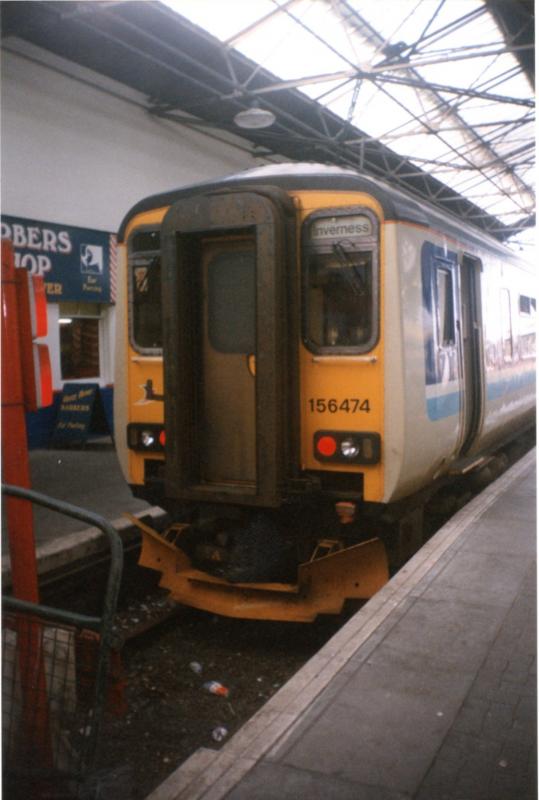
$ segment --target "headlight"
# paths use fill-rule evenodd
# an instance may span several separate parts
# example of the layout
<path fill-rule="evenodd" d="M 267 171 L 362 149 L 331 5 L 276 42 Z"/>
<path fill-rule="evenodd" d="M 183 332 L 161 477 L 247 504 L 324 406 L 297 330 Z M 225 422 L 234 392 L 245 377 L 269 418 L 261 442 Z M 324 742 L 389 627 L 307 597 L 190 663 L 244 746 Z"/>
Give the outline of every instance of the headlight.
<path fill-rule="evenodd" d="M 163 453 L 165 449 L 165 431 L 163 425 L 148 423 L 130 423 L 127 427 L 127 442 L 129 448 L 136 451 L 157 452 Z"/>
<path fill-rule="evenodd" d="M 140 434 L 140 440 L 142 445 L 146 448 L 150 448 L 155 442 L 155 438 L 151 431 L 143 430 Z"/>
<path fill-rule="evenodd" d="M 360 448 L 358 442 L 351 438 L 347 438 L 342 441 L 340 445 L 340 449 L 343 456 L 347 458 L 352 459 L 356 458 L 360 452 Z"/>

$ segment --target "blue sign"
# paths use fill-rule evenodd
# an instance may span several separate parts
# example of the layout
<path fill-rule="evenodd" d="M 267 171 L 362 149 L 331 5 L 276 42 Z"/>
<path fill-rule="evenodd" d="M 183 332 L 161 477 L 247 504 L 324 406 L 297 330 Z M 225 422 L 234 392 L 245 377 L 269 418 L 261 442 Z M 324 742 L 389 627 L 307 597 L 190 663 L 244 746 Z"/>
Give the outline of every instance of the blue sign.
<path fill-rule="evenodd" d="M 1 223 L 1 236 L 11 240 L 14 249 L 16 266 L 43 277 L 48 300 L 55 301 L 112 303 L 114 299 L 111 295 L 111 280 L 116 261 L 116 237 L 112 234 L 101 231 L 38 221 L 3 215 Z"/>

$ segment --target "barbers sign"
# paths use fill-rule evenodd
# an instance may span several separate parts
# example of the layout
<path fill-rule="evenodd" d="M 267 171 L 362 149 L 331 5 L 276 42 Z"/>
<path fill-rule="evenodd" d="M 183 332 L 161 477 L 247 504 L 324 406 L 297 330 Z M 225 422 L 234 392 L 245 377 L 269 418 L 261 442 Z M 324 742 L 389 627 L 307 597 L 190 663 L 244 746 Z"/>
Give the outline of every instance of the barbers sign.
<path fill-rule="evenodd" d="M 48 301 L 92 302 L 111 303 L 111 271 L 115 264 L 116 236 L 106 232 L 3 215 L 1 222 L 1 237 L 10 239 L 13 244 L 16 265 L 44 278 Z"/>

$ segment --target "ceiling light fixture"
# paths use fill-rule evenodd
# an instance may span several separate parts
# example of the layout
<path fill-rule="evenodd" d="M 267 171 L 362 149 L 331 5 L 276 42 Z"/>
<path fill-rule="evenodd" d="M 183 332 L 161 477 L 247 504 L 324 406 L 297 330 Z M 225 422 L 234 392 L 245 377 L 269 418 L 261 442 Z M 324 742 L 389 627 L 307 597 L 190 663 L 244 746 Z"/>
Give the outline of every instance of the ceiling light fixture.
<path fill-rule="evenodd" d="M 269 110 L 261 108 L 255 101 L 250 108 L 242 110 L 235 115 L 234 122 L 238 127 L 245 129 L 259 129 L 269 127 L 275 122 L 276 118 L 274 114 Z"/>

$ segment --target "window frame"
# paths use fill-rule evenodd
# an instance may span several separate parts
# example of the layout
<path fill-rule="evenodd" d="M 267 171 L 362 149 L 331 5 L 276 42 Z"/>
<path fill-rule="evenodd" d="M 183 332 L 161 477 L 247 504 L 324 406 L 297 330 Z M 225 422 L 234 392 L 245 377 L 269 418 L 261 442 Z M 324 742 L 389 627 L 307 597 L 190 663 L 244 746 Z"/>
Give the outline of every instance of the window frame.
<path fill-rule="evenodd" d="M 500 311 L 501 333 L 500 339 L 501 341 L 501 350 L 502 358 L 505 363 L 512 363 L 515 354 L 513 322 L 513 316 L 511 292 L 509 288 L 500 286 Z M 510 342 L 510 354 L 505 354 L 505 341 Z M 507 320 L 509 327 L 509 338 L 506 338 L 504 328 Z"/>
<path fill-rule="evenodd" d="M 302 244 L 301 267 L 301 332 L 303 344 L 312 353 L 316 355 L 341 356 L 352 356 L 370 353 L 380 340 L 380 221 L 372 210 L 361 205 L 321 208 L 306 216 L 302 224 L 301 240 Z M 372 224 L 372 234 L 364 237 L 356 237 L 352 240 L 357 246 L 353 253 L 368 252 L 372 254 L 371 332 L 367 342 L 357 345 L 320 345 L 312 340 L 309 335 L 309 262 L 311 254 L 331 254 L 334 243 L 341 242 L 342 238 L 335 237 L 324 242 L 313 244 L 310 238 L 310 230 L 313 223 L 320 219 L 352 216 L 367 216 Z"/>
<path fill-rule="evenodd" d="M 133 284 L 132 261 L 133 257 L 139 256 L 147 256 L 150 260 L 158 255 L 162 263 L 162 247 L 160 226 L 152 225 L 141 225 L 132 230 L 127 240 L 127 276 L 128 290 L 127 294 L 128 302 L 128 330 L 129 342 L 132 348 L 139 354 L 149 356 L 162 356 L 163 352 L 163 344 L 159 347 L 145 347 L 136 342 L 135 333 L 134 294 Z M 132 249 L 133 240 L 135 236 L 146 232 L 159 234 L 159 249 L 153 250 L 136 250 Z M 162 282 L 161 284 L 161 296 L 162 294 Z M 161 312 L 162 310 L 162 300 L 161 302 Z"/>
<path fill-rule="evenodd" d="M 526 317 L 533 317 L 536 313 L 536 298 L 529 295 L 525 295 L 519 294 L 519 314 Z M 527 302 L 528 306 L 527 310 L 522 307 L 522 302 L 523 300 Z"/>
<path fill-rule="evenodd" d="M 450 262 L 446 262 L 441 259 L 436 257 L 434 261 L 434 275 L 433 286 L 436 314 L 435 312 L 437 345 L 438 348 L 454 348 L 457 342 L 456 325 L 455 287 L 452 267 Z M 449 299 L 450 305 L 450 310 L 452 331 L 452 335 L 451 339 L 445 339 L 441 323 L 441 309 L 439 287 L 439 277 L 442 273 L 448 277 L 448 285 L 446 286 L 450 291 L 445 293 L 446 305 L 445 311 L 447 311 L 447 302 Z M 447 317 L 444 317 L 444 322 L 446 322 Z"/>

